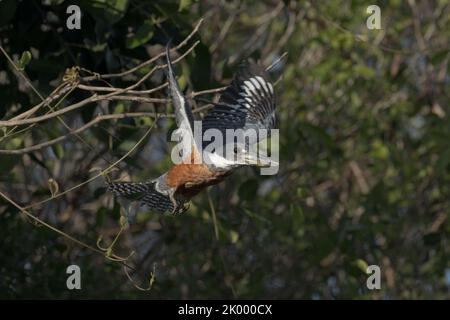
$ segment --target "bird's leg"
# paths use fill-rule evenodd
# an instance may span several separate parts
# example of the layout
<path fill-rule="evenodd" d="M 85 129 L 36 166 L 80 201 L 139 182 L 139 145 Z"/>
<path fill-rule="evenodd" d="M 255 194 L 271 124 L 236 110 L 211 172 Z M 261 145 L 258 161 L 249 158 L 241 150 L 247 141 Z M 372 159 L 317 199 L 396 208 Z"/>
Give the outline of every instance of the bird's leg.
<path fill-rule="evenodd" d="M 173 207 L 172 214 L 175 214 L 178 208 L 178 206 L 177 202 L 175 198 L 175 192 L 171 192 L 169 195 L 169 199 L 171 200 Z"/>

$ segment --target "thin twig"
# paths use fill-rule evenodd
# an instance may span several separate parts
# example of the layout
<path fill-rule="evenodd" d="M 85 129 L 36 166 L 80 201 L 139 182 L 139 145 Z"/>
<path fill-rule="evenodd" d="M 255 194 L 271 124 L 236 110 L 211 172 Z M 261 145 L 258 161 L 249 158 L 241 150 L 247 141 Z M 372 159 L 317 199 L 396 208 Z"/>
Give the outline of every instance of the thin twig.
<path fill-rule="evenodd" d="M 27 209 L 42 205 L 43 204 L 60 197 L 91 182 L 100 177 L 105 175 L 111 171 L 113 167 L 114 167 L 121 162 L 131 154 L 147 137 L 150 133 L 156 123 L 156 119 L 151 126 L 137 143 L 124 155 L 115 162 L 109 166 L 105 169 L 101 171 L 96 175 L 83 182 L 64 191 L 54 196 L 35 203 L 29 205 L 24 208 Z"/>
<path fill-rule="evenodd" d="M 165 55 L 165 50 L 157 55 L 133 68 L 130 69 L 123 72 L 118 73 L 106 74 L 102 75 L 98 74 L 94 76 L 82 77 L 81 80 L 85 81 L 89 81 L 101 79 L 105 79 L 117 77 L 122 77 L 126 75 L 131 74 L 144 67 L 154 62 Z M 175 52 L 186 45 L 191 38 L 196 34 L 203 21 L 202 17 L 197 23 L 194 28 L 188 36 L 180 43 L 176 46 L 171 49 L 172 52 Z"/>
<path fill-rule="evenodd" d="M 91 91 L 97 91 L 114 92 L 118 90 L 119 90 L 119 88 L 111 87 L 91 86 L 82 84 L 77 84 L 77 88 L 84 90 Z M 168 82 L 166 82 L 161 85 L 151 89 L 145 90 L 128 90 L 127 93 L 139 95 L 141 95 L 153 93 L 162 89 L 168 86 Z"/>
<path fill-rule="evenodd" d="M 27 118 L 35 113 L 44 105 L 50 103 L 55 100 L 57 99 L 69 91 L 73 88 L 73 84 L 72 84 L 65 82 L 60 85 L 54 90 L 50 93 L 48 97 L 46 97 L 44 101 L 41 102 L 35 106 L 24 112 L 10 119 L 12 120 L 16 120 L 20 119 Z"/>
<path fill-rule="evenodd" d="M 207 193 L 209 205 L 210 205 L 211 213 L 213 221 L 215 238 L 217 244 L 220 245 L 219 233 L 218 224 L 215 208 L 211 197 L 208 189 L 207 188 Z M 228 276 L 229 272 L 219 246 L 218 250 L 219 256 L 221 260 L 223 267 L 225 275 Z M 231 281 L 228 283 L 226 282 L 228 281 L 224 281 L 227 286 L 228 284 L 230 288 L 232 292 L 234 298 L 237 298 L 237 294 L 233 284 Z"/>
<path fill-rule="evenodd" d="M 0 196 L 19 210 L 23 214 L 28 218 L 40 225 L 42 225 L 69 240 L 79 245 L 97 253 L 104 255 L 102 251 L 90 245 L 85 243 L 49 224 L 32 214 L 25 208 L 21 206 L 14 201 L 5 194 L 0 191 Z M 121 264 L 125 267 L 130 269 L 134 271 L 135 269 L 124 261 L 116 261 Z M 112 255 L 113 258 L 118 258 L 116 255 Z"/>
<path fill-rule="evenodd" d="M 96 102 L 103 100 L 111 100 L 115 99 L 114 96 L 118 96 L 119 94 L 126 93 L 130 90 L 134 89 L 142 83 L 154 72 L 159 69 L 165 68 L 168 65 L 164 64 L 162 65 L 157 65 L 136 83 L 126 88 L 116 90 L 108 94 L 104 95 L 98 95 L 95 93 L 90 97 L 61 109 L 48 114 L 32 118 L 17 120 L 10 120 L 0 121 L 0 126 L 12 126 L 28 124 L 40 122 L 56 117 L 58 117 L 63 114 L 77 109 L 82 107 L 88 104 Z M 179 57 L 173 61 L 174 64 L 180 61 L 188 54 L 198 45 L 199 41 L 196 41 L 193 46 L 189 48 L 186 52 Z M 168 101 L 165 99 L 145 98 L 148 100 L 145 102 L 165 103 Z"/>
<path fill-rule="evenodd" d="M 123 113 L 117 114 L 99 115 L 94 119 L 87 123 L 81 127 L 71 131 L 66 134 L 45 142 L 24 148 L 20 149 L 10 150 L 4 150 L 0 149 L 0 154 L 22 154 L 36 151 L 41 149 L 47 147 L 51 146 L 60 142 L 75 134 L 81 133 L 101 121 L 115 119 L 120 119 L 134 117 L 151 117 L 155 118 L 172 117 L 175 115 L 171 114 L 159 114 L 148 112 L 136 112 L 134 113 Z"/>
<path fill-rule="evenodd" d="M 211 196 L 209 191 L 207 188 L 207 194 L 208 200 L 211 210 L 213 222 L 215 238 L 216 238 L 216 241 L 219 241 L 219 232 L 218 227 L 217 218 L 215 210 Z"/>

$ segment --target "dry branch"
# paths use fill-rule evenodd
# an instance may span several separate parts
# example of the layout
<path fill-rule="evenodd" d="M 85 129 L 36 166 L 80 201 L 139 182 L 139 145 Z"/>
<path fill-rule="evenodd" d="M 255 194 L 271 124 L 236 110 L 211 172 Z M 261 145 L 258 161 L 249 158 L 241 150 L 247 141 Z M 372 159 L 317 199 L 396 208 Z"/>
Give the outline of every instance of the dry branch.
<path fill-rule="evenodd" d="M 151 117 L 156 118 L 171 117 L 175 116 L 171 114 L 159 114 L 147 112 L 137 112 L 135 113 L 123 113 L 117 114 L 99 115 L 92 120 L 81 127 L 77 129 L 73 130 L 68 133 L 51 140 L 38 144 L 28 147 L 20 149 L 8 150 L 0 150 L 0 154 L 22 154 L 36 151 L 41 149 L 47 147 L 51 146 L 60 142 L 75 134 L 78 134 L 86 130 L 100 122 L 106 120 L 116 119 L 120 119 L 132 117 Z"/>

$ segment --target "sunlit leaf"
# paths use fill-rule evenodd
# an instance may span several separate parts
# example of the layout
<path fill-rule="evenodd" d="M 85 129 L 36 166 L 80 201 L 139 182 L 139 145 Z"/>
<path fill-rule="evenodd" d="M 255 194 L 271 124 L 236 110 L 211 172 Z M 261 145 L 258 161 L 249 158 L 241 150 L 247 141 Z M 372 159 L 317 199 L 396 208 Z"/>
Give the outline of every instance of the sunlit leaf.
<path fill-rule="evenodd" d="M 235 244 L 239 239 L 239 235 L 236 231 L 232 230 L 230 230 L 230 239 L 231 243 Z"/>
<path fill-rule="evenodd" d="M 25 68 L 31 60 L 32 59 L 32 55 L 30 51 L 24 51 L 22 54 L 18 64 L 19 69 L 24 70 Z"/>
<path fill-rule="evenodd" d="M 368 264 L 363 260 L 362 259 L 358 259 L 354 261 L 355 266 L 359 269 L 364 273 L 368 272 L 367 271 Z"/>
<path fill-rule="evenodd" d="M 179 12 L 189 8 L 193 2 L 193 0 L 180 0 L 179 5 L 178 12 L 179 10 Z"/>

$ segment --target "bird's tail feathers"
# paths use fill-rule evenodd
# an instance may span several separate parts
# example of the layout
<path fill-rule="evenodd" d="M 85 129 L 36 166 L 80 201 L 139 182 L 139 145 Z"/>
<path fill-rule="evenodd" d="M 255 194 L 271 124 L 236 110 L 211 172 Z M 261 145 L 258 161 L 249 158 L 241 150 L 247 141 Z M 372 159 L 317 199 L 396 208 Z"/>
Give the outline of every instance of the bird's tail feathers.
<path fill-rule="evenodd" d="M 132 200 L 136 200 L 140 201 L 142 205 L 146 205 L 151 209 L 162 213 L 167 211 L 174 212 L 174 206 L 168 195 L 162 193 L 155 189 L 155 181 L 148 182 L 107 182 L 108 190 L 116 196 L 121 196 Z M 184 207 L 185 199 L 176 199 L 177 204 L 176 213 L 181 213 L 185 211 Z"/>
<path fill-rule="evenodd" d="M 138 200 L 145 196 L 148 191 L 153 189 L 153 182 L 136 183 L 132 182 L 119 182 L 111 183 L 107 183 L 108 189 L 112 193 L 117 196 L 122 196 L 134 200 Z"/>

